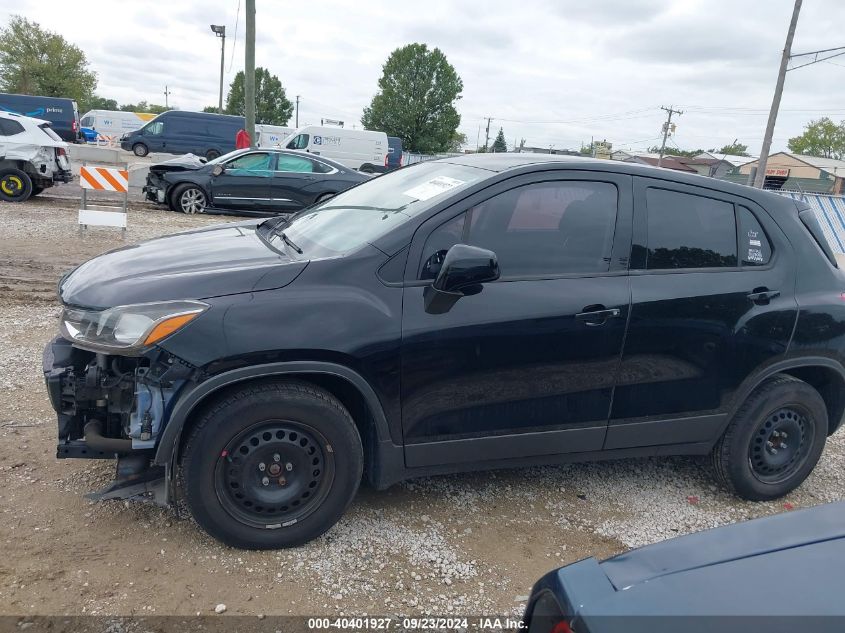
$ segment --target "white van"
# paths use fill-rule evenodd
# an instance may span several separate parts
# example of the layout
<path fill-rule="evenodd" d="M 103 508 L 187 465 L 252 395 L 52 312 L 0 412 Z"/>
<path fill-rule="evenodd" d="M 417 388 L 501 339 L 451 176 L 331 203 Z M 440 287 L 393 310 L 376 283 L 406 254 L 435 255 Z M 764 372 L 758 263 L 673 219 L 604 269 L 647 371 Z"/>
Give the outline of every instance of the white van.
<path fill-rule="evenodd" d="M 256 143 L 257 147 L 267 148 L 278 147 L 294 132 L 294 128 L 265 124 L 255 124 L 256 136 Z"/>
<path fill-rule="evenodd" d="M 347 167 L 369 173 L 378 171 L 377 167 L 385 167 L 388 153 L 387 135 L 383 132 L 320 126 L 305 126 L 297 130 L 286 139 L 283 146 L 289 149 L 301 150 L 327 157 L 340 163 Z"/>
<path fill-rule="evenodd" d="M 156 114 L 121 111 L 91 110 L 83 115 L 80 121 L 80 126 L 95 130 L 104 140 L 119 139 L 123 134 L 139 129 L 149 121 L 155 118 Z"/>

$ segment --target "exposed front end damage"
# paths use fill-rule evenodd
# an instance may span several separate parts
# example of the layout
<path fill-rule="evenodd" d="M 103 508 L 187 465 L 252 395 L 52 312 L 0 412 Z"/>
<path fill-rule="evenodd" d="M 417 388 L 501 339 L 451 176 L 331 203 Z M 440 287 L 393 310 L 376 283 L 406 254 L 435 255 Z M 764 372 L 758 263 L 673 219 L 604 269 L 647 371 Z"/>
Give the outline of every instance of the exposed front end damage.
<path fill-rule="evenodd" d="M 143 496 L 163 505 L 168 504 L 170 493 L 170 474 L 165 468 L 151 465 L 154 449 L 180 390 L 193 373 L 193 368 L 157 347 L 140 356 L 111 355 L 84 350 L 73 346 L 66 338 L 56 337 L 46 346 L 43 356 L 43 369 L 49 397 L 58 417 L 57 458 L 117 459 L 117 478 L 112 485 L 91 497 L 101 499 Z"/>

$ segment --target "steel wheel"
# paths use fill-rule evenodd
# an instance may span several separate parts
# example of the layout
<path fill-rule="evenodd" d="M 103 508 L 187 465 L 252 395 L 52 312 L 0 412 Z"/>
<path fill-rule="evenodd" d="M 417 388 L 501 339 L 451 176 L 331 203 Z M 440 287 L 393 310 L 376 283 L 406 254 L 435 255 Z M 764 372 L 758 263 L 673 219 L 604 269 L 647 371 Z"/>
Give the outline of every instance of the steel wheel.
<path fill-rule="evenodd" d="M 305 518 L 320 506 L 331 487 L 334 477 L 334 456 L 325 438 L 315 430 L 298 423 L 284 420 L 270 420 L 252 426 L 236 436 L 222 451 L 215 470 L 215 483 L 218 499 L 227 513 L 240 522 L 249 526 L 270 529 L 289 526 Z"/>
<path fill-rule="evenodd" d="M 0 190 L 6 195 L 10 197 L 17 197 L 24 191 L 24 182 L 17 174 L 7 174 L 0 182 Z"/>
<path fill-rule="evenodd" d="M 183 190 L 180 194 L 178 200 L 179 209 L 184 213 L 191 214 L 203 213 L 207 205 L 207 201 L 205 193 L 201 189 L 194 187 L 190 187 Z"/>
<path fill-rule="evenodd" d="M 812 444 L 814 429 L 812 425 L 808 425 L 806 419 L 808 413 L 798 406 L 787 406 L 779 409 L 770 414 L 757 426 L 749 450 L 749 459 L 752 472 L 756 478 L 765 483 L 778 483 L 792 476 L 803 464 L 807 457 L 807 447 Z"/>
<path fill-rule="evenodd" d="M 24 172 L 18 169 L 10 168 L 0 172 L 0 199 L 11 202 L 21 202 L 26 200 L 32 195 L 33 185 L 29 176 Z"/>

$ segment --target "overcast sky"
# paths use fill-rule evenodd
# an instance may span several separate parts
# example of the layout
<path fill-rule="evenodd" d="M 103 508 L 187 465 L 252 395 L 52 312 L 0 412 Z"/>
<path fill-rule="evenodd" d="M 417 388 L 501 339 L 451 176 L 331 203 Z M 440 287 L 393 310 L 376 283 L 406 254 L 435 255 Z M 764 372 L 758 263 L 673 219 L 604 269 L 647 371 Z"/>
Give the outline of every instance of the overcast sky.
<path fill-rule="evenodd" d="M 322 116 L 360 125 L 361 112 L 375 93 L 383 63 L 394 48 L 418 41 L 441 48 L 464 81 L 463 97 L 458 103 L 462 127 L 473 147 L 480 132 L 483 145 L 485 117 L 492 116 L 491 137 L 502 126 L 509 144 L 523 137 L 528 145 L 577 149 L 581 143 L 605 138 L 619 148 L 643 149 L 658 142 L 664 114 L 658 107 L 673 104 L 686 112 L 677 119 L 677 133 L 670 143 L 685 149 L 719 147 L 738 138 L 756 152 L 761 143 L 793 0 L 428 0 L 422 1 L 370 0 L 366 2 L 257 0 L 257 63 L 280 77 L 290 98 L 301 94 L 300 123 L 318 123 Z M 73 4 L 55 0 L 0 0 L 0 24 L 17 12 L 81 46 L 99 77 L 98 94 L 125 102 L 164 102 L 165 84 L 170 88 L 170 104 L 186 111 L 217 103 L 220 46 L 208 24 L 227 25 L 225 85 L 243 67 L 244 1 L 234 0 L 119 1 L 94 0 Z M 789 137 L 800 133 L 806 121 L 823 116 L 845 120 L 845 56 L 788 73 L 773 149 L 784 149 Z M 845 2 L 841 0 L 805 0 L 798 26 L 793 53 L 845 45 Z"/>

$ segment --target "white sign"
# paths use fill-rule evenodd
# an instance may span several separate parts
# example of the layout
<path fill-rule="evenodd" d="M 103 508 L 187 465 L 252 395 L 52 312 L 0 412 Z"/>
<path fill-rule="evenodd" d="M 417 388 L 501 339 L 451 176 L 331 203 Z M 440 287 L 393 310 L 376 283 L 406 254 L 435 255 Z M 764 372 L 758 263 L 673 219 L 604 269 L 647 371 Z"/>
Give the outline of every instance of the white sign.
<path fill-rule="evenodd" d="M 435 196 L 448 191 L 465 183 L 464 181 L 445 176 L 439 176 L 402 193 L 417 200 L 427 200 Z"/>
<path fill-rule="evenodd" d="M 126 228 L 127 224 L 127 214 L 122 211 L 106 211 L 86 209 L 79 209 L 78 225 L 90 226 L 108 226 Z"/>

